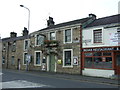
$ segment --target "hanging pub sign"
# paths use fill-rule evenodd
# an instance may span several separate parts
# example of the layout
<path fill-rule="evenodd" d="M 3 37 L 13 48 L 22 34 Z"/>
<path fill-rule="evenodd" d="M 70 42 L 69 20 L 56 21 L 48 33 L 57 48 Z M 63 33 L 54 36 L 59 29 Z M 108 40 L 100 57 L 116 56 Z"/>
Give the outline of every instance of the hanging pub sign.
<path fill-rule="evenodd" d="M 84 52 L 91 51 L 119 51 L 120 49 L 120 47 L 108 47 L 104 48 L 103 47 L 99 48 L 87 48 L 83 49 Z"/>

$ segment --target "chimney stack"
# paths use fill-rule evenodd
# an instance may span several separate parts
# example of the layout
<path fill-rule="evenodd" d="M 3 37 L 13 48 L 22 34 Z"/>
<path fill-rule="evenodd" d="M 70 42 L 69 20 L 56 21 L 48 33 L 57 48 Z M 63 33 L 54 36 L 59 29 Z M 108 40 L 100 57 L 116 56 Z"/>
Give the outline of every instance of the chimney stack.
<path fill-rule="evenodd" d="M 11 38 L 17 37 L 17 33 L 13 32 L 11 32 L 10 35 Z"/>
<path fill-rule="evenodd" d="M 89 13 L 89 17 L 93 17 L 91 18 L 96 19 L 96 15 L 91 13 L 90 15 Z"/>
<path fill-rule="evenodd" d="M 49 26 L 53 26 L 55 22 L 54 22 L 52 17 L 49 16 L 49 20 L 47 20 L 47 24 L 48 28 Z"/>
<path fill-rule="evenodd" d="M 25 26 L 23 32 L 23 36 L 29 35 L 28 34 L 29 32 Z"/>

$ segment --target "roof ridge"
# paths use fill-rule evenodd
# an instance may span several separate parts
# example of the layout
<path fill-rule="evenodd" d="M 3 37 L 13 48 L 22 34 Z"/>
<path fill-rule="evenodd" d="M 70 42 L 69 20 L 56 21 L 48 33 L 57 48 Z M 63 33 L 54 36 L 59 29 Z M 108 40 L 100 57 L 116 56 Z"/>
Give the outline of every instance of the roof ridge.
<path fill-rule="evenodd" d="M 96 19 L 97 20 L 106 18 L 113 17 L 120 15 L 120 14 L 114 14 L 116 15 L 107 16 Z"/>

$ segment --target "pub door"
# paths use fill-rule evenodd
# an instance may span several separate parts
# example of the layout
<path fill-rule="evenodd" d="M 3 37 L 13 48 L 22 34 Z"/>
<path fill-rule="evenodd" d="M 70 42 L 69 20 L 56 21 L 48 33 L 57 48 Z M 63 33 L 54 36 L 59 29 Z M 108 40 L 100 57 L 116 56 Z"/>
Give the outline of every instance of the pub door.
<path fill-rule="evenodd" d="M 120 75 L 120 52 L 117 52 L 115 56 L 116 64 L 116 74 L 119 75 Z"/>
<path fill-rule="evenodd" d="M 49 71 L 51 72 L 55 72 L 55 55 L 54 54 L 50 54 L 50 58 L 49 65 Z"/>

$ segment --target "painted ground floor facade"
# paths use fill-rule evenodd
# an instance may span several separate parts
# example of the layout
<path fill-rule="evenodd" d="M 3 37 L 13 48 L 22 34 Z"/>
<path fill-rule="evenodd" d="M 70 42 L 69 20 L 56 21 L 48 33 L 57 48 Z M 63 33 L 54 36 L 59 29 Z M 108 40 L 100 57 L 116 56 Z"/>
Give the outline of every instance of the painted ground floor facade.
<path fill-rule="evenodd" d="M 116 46 L 112 47 L 101 47 L 83 48 L 83 61 L 82 66 L 83 64 L 82 68 L 83 70 L 82 69 L 83 75 L 93 76 L 104 77 L 110 78 L 108 77 L 111 77 L 113 75 L 120 75 L 120 46 Z"/>

